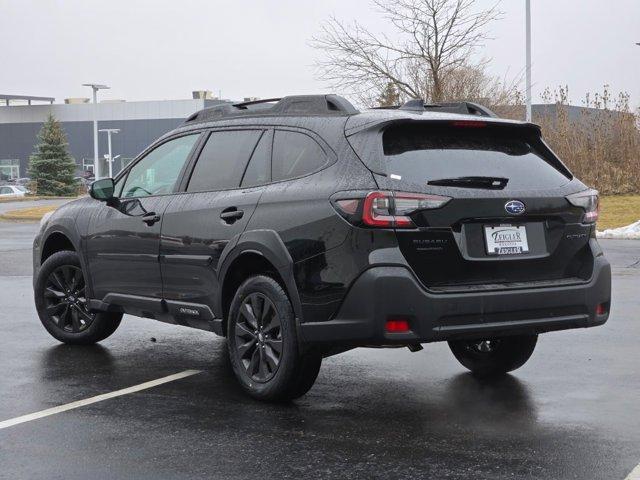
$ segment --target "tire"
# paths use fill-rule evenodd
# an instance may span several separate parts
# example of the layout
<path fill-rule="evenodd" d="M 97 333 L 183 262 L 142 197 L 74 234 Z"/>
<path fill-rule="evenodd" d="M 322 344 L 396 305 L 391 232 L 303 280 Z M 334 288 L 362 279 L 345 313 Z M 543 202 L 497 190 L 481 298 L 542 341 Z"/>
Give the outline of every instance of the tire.
<path fill-rule="evenodd" d="M 40 320 L 45 328 L 54 338 L 66 344 L 87 345 L 99 342 L 110 336 L 118 327 L 122 317 L 122 313 L 93 313 L 88 310 L 86 297 L 84 276 L 78 255 L 72 251 L 61 251 L 53 254 L 43 263 L 37 277 L 34 289 L 35 304 Z"/>
<path fill-rule="evenodd" d="M 290 300 L 280 284 L 272 278 L 264 275 L 257 275 L 249 278 L 239 287 L 230 306 L 227 329 L 227 338 L 230 361 L 234 373 L 243 389 L 254 398 L 267 401 L 288 401 L 302 396 L 313 386 L 321 366 L 322 356 L 314 350 L 302 352 L 297 337 L 296 322 Z"/>
<path fill-rule="evenodd" d="M 463 340 L 449 341 L 449 346 L 456 359 L 465 367 L 477 376 L 486 377 L 501 375 L 517 369 L 526 363 L 533 353 L 537 340 L 537 335 L 522 335 L 483 340 Z"/>

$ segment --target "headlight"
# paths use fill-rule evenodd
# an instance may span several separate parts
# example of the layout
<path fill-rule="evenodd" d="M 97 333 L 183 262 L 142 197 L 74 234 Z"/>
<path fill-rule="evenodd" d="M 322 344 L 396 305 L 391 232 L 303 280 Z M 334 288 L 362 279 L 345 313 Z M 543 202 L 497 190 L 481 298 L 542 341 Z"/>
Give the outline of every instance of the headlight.
<path fill-rule="evenodd" d="M 579 207 L 585 210 L 583 221 L 585 223 L 594 223 L 597 221 L 599 213 L 599 205 L 598 190 L 591 189 L 569 195 L 565 198 L 573 205 Z"/>
<path fill-rule="evenodd" d="M 40 221 L 40 227 L 42 228 L 48 221 L 51 216 L 54 212 L 55 211 L 51 211 L 44 214 Z"/>

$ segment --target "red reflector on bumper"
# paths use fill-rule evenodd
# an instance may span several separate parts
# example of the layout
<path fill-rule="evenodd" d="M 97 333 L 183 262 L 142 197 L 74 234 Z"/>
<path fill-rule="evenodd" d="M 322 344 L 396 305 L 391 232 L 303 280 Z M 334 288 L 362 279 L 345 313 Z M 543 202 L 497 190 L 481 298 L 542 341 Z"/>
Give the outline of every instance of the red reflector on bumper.
<path fill-rule="evenodd" d="M 607 313 L 607 308 L 605 304 L 598 304 L 596 308 L 596 315 L 603 315 Z"/>
<path fill-rule="evenodd" d="M 409 332 L 410 330 L 409 321 L 405 320 L 396 319 L 386 320 L 385 328 L 387 332 L 392 333 L 400 333 Z"/>

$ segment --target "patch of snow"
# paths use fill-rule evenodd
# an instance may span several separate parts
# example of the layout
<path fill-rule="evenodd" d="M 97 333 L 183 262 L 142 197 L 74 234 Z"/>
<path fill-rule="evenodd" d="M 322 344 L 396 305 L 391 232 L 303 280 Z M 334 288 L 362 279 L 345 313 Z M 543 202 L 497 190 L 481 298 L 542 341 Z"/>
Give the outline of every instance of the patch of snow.
<path fill-rule="evenodd" d="M 607 229 L 603 231 L 597 231 L 597 238 L 623 239 L 640 239 L 640 220 L 628 226 L 611 229 Z"/>

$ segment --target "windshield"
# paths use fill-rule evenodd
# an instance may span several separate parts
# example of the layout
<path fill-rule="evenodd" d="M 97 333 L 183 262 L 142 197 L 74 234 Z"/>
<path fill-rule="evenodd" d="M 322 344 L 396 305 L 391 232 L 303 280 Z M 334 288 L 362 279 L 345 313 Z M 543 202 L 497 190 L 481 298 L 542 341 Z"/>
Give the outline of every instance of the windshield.
<path fill-rule="evenodd" d="M 511 129 L 485 127 L 481 128 L 454 128 L 446 126 L 398 125 L 387 128 L 383 134 L 383 147 L 387 176 L 399 177 L 422 184 L 443 180 L 476 177 L 506 179 L 504 188 L 508 190 L 522 190 L 542 188 L 554 188 L 566 184 L 570 179 L 553 165 L 557 162 L 544 147 L 539 138 L 530 138 L 520 137 Z M 456 186 L 465 187 L 464 182 L 458 182 Z M 468 187 L 472 182 L 467 182 Z"/>

